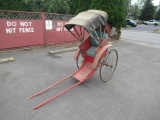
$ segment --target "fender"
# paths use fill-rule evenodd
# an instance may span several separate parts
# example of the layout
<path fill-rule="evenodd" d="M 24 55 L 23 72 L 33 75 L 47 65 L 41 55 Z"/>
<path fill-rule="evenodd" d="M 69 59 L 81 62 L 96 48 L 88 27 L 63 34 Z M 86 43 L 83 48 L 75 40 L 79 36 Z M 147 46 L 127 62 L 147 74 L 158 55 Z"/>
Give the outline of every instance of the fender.
<path fill-rule="evenodd" d="M 109 47 L 114 46 L 112 44 L 108 44 L 104 46 L 96 55 L 92 64 L 92 68 L 96 68 L 100 59 L 103 54 Z"/>
<path fill-rule="evenodd" d="M 80 49 L 78 47 L 78 50 L 77 50 L 75 55 L 74 58 L 76 61 L 80 55 Z"/>

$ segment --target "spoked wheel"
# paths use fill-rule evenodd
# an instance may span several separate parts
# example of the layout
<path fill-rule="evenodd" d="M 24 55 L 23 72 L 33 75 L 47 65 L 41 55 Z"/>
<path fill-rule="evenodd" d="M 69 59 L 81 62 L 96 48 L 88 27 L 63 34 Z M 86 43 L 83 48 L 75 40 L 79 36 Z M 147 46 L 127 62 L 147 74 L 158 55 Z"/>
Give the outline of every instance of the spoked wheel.
<path fill-rule="evenodd" d="M 102 61 L 100 67 L 100 79 L 105 82 L 107 82 L 112 76 L 116 68 L 118 59 L 118 54 L 116 50 L 114 49 L 110 50 L 109 50 L 107 54 Z"/>
<path fill-rule="evenodd" d="M 82 64 L 83 60 L 83 58 L 81 54 L 80 54 L 77 59 L 76 62 L 77 68 L 79 69 Z"/>

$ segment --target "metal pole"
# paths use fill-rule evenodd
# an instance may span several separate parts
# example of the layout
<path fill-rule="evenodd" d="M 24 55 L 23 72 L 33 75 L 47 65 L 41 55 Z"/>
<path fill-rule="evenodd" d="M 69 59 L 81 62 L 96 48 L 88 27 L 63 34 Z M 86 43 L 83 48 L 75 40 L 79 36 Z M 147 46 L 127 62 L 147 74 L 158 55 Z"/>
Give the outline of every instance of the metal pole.
<path fill-rule="evenodd" d="M 81 38 L 82 40 L 82 33 L 81 26 L 80 26 Z"/>
<path fill-rule="evenodd" d="M 95 30 L 94 31 L 97 37 L 98 43 L 100 44 L 99 38 Z"/>
<path fill-rule="evenodd" d="M 74 29 L 79 37 L 81 41 L 81 39 L 82 39 L 79 35 L 76 29 L 75 30 L 75 26 Z"/>
<path fill-rule="evenodd" d="M 76 37 L 78 36 L 75 36 L 69 29 L 69 31 L 75 38 L 79 40 L 80 39 Z"/>
<path fill-rule="evenodd" d="M 82 39 L 84 40 L 85 29 L 84 28 L 83 34 L 83 38 Z"/>
<path fill-rule="evenodd" d="M 103 39 L 105 36 L 105 28 L 104 28 Z"/>

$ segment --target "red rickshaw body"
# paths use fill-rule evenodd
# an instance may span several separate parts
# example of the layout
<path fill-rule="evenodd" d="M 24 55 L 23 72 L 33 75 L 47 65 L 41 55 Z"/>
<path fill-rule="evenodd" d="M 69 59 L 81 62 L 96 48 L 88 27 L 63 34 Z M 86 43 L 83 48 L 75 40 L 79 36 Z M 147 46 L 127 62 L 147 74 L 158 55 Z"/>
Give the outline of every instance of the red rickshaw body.
<path fill-rule="evenodd" d="M 28 98 L 29 99 L 30 99 L 38 95 L 39 95 L 48 90 L 52 87 L 68 79 L 69 78 L 73 78 L 77 80 L 78 82 L 74 85 L 54 96 L 42 103 L 33 108 L 36 109 L 42 106 L 61 95 L 74 88 L 87 80 L 93 76 L 99 67 L 100 67 L 100 71 L 103 66 L 107 67 L 111 67 L 107 70 L 114 68 L 113 69 L 110 74 L 111 74 L 107 79 L 107 80 L 111 78 L 116 67 L 117 63 L 118 55 L 116 49 L 111 51 L 116 53 L 116 63 L 113 64 L 108 61 L 107 61 L 109 56 L 111 53 L 110 51 L 108 55 L 108 48 L 113 45 L 108 43 L 109 37 L 108 39 L 109 31 L 110 33 L 109 27 L 106 27 L 107 23 L 107 18 L 108 16 L 106 12 L 98 10 L 87 10 L 89 11 L 82 12 L 80 13 L 69 21 L 65 26 L 68 31 L 76 38 L 81 41 L 81 42 L 74 58 L 77 62 L 80 55 L 83 59 L 80 66 L 77 65 L 78 69 L 74 73 L 59 81 L 55 83 L 43 90 L 35 94 Z M 102 81 L 106 81 L 102 78 L 102 76 L 100 72 L 100 77 Z M 87 31 L 88 37 L 85 38 L 86 34 Z M 106 30 L 107 28 L 108 35 L 106 34 Z M 69 31 L 74 28 L 74 31 Z M 79 30 L 76 29 L 79 28 Z"/>

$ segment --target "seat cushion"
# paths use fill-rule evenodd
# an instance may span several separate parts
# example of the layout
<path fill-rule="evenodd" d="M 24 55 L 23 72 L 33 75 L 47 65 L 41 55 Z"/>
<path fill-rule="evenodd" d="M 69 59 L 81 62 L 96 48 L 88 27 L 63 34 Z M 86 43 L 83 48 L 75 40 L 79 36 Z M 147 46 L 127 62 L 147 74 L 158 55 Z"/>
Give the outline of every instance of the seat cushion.
<path fill-rule="evenodd" d="M 96 41 L 92 36 L 91 39 L 91 45 L 95 47 L 98 47 L 98 43 Z"/>
<path fill-rule="evenodd" d="M 91 44 L 92 46 L 98 47 L 98 43 L 96 42 L 95 38 L 97 38 L 98 35 L 98 38 L 104 37 L 104 38 L 107 38 L 108 37 L 108 34 L 107 33 L 103 33 L 104 32 L 96 31 L 97 35 L 95 33 L 94 31 L 91 33 L 92 36 L 91 36 Z M 95 37 L 94 39 L 93 37 Z M 92 37 L 93 36 L 93 37 Z"/>
<path fill-rule="evenodd" d="M 91 46 L 86 52 L 86 54 L 90 56 L 95 57 L 96 54 L 95 49 L 98 47 Z"/>

